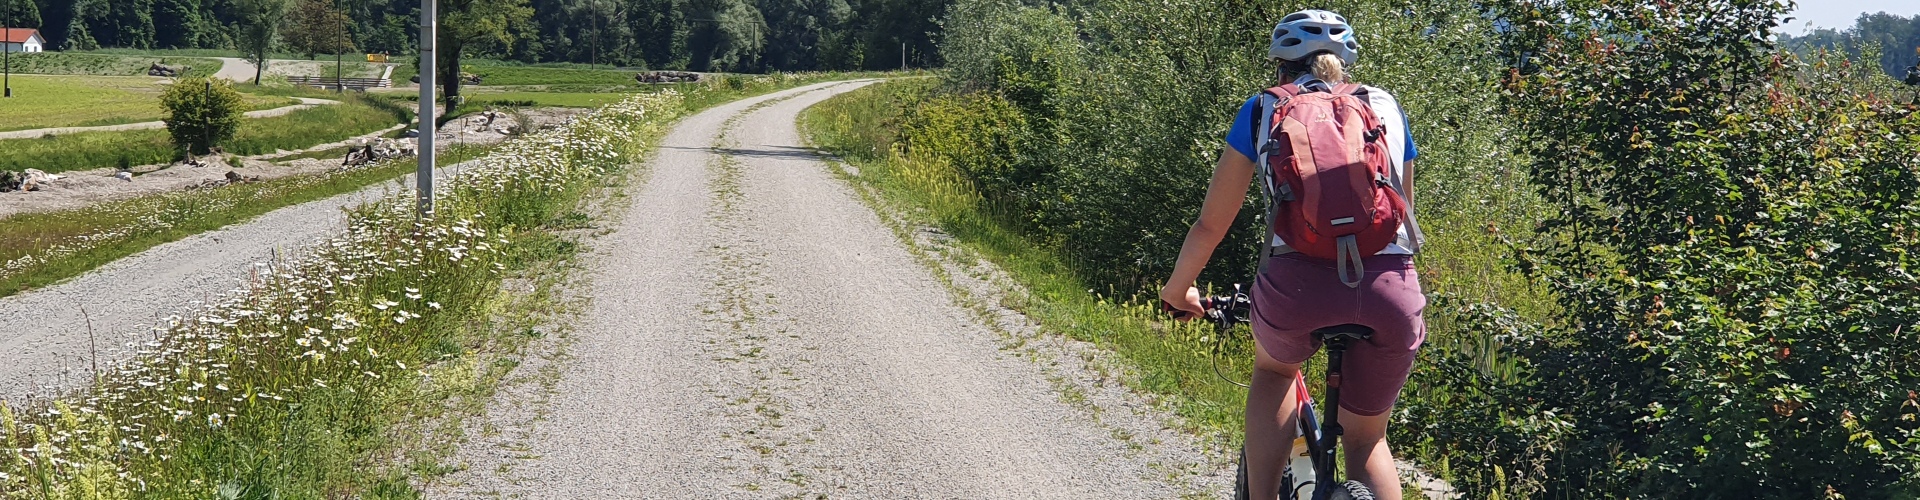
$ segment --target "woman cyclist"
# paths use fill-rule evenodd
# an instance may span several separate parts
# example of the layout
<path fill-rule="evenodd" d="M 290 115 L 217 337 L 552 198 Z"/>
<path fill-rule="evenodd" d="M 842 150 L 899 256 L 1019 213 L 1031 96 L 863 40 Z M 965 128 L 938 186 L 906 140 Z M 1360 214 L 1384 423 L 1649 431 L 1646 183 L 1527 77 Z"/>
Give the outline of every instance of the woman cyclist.
<path fill-rule="evenodd" d="M 1302 365 L 1320 348 L 1310 331 L 1340 324 L 1366 325 L 1376 331 L 1370 340 L 1351 342 L 1344 364 L 1339 420 L 1346 430 L 1342 438 L 1347 476 L 1368 486 L 1380 500 L 1401 499 L 1397 470 L 1385 438 L 1390 410 L 1406 380 L 1425 332 L 1422 314 L 1425 302 L 1412 261 L 1419 239 L 1417 226 L 1402 227 L 1395 242 L 1363 261 L 1364 274 L 1357 288 L 1344 283 L 1334 261 L 1300 256 L 1275 236 L 1252 293 L 1256 362 L 1246 409 L 1246 460 L 1250 492 L 1277 492 L 1281 468 L 1298 428 L 1295 378 Z M 1256 94 L 1239 110 L 1209 185 L 1201 213 L 1185 239 L 1174 270 L 1160 296 L 1175 309 L 1201 314 L 1200 293 L 1192 286 L 1215 248 L 1229 230 L 1256 171 L 1257 150 L 1268 131 L 1259 130 L 1262 97 Z M 1350 25 L 1340 15 L 1320 10 L 1307 10 L 1288 15 L 1275 27 L 1268 56 L 1278 63 L 1278 84 L 1297 84 L 1303 92 L 1324 91 L 1346 82 L 1346 67 L 1354 62 L 1359 48 Z M 1366 101 L 1385 127 L 1392 184 L 1407 201 L 1411 213 L 1415 149 L 1405 117 L 1396 100 L 1384 90 L 1366 86 Z"/>

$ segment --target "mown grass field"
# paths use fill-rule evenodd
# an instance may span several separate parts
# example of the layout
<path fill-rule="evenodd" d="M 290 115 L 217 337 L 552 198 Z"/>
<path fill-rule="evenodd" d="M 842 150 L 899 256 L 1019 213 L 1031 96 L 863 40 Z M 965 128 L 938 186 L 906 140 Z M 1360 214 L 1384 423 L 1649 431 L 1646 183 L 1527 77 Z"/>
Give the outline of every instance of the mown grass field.
<path fill-rule="evenodd" d="M 49 75 L 18 75 L 11 80 L 15 96 L 0 108 L 0 131 L 36 129 L 40 128 L 97 126 L 164 120 L 164 111 L 159 104 L 159 96 L 166 87 L 160 84 L 163 80 L 149 77 L 68 76 Z M 296 100 L 280 96 L 247 94 L 248 110 L 262 110 L 297 104 Z"/>
<path fill-rule="evenodd" d="M 108 53 L 60 52 L 43 52 L 28 54 L 13 54 L 10 59 L 13 73 L 63 75 L 127 76 L 146 76 L 150 65 L 156 62 L 169 66 L 186 66 L 190 68 L 185 76 L 210 76 L 221 68 L 222 63 L 218 60 L 201 57 L 164 56 Z"/>
<path fill-rule="evenodd" d="M 50 173 L 110 167 L 125 167 L 172 162 L 178 156 L 166 129 L 111 132 L 92 132 L 52 136 L 35 139 L 0 140 L 0 170 L 20 170 L 33 167 Z M 384 129 L 411 117 L 403 108 L 387 106 L 379 101 L 343 95 L 344 104 L 309 108 L 284 116 L 244 120 L 236 136 L 221 145 L 227 152 L 242 155 L 264 154 L 280 150 L 302 149 L 317 144 L 336 141 Z"/>

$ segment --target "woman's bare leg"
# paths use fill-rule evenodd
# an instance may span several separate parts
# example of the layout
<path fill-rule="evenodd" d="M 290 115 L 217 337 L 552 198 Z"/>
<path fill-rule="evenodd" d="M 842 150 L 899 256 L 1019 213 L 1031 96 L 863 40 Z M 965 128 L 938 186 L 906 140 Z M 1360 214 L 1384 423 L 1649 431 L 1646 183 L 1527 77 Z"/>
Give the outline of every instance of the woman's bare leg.
<path fill-rule="evenodd" d="M 1385 436 L 1391 411 L 1374 416 L 1361 416 L 1341 408 L 1339 412 L 1339 422 L 1344 429 L 1341 443 L 1345 454 L 1345 471 L 1348 479 L 1360 481 L 1368 486 L 1378 500 L 1402 500 L 1401 482 Z"/>
<path fill-rule="evenodd" d="M 1297 419 L 1296 380 L 1301 365 L 1282 363 L 1269 356 L 1256 340 L 1256 364 L 1250 384 L 1250 390 L 1246 410 L 1245 446 L 1248 481 L 1252 500 L 1275 498 L 1272 494 L 1278 491 L 1282 467 L 1291 451 L 1298 427 Z"/>

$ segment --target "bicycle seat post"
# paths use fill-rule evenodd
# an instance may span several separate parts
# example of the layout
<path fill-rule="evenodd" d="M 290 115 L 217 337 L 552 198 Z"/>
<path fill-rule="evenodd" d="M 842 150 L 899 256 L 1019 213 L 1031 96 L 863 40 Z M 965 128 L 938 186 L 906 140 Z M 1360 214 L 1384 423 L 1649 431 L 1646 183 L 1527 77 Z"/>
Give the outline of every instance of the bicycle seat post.
<path fill-rule="evenodd" d="M 1338 417 L 1344 355 L 1350 341 L 1369 339 L 1374 332 L 1371 328 L 1362 325 L 1346 324 L 1314 330 L 1313 335 L 1321 340 L 1327 351 L 1327 362 L 1325 380 L 1326 402 L 1325 418 L 1322 426 L 1321 443 L 1322 454 L 1315 458 L 1316 466 L 1317 485 L 1337 485 L 1336 461 L 1338 438 L 1344 433 Z M 1314 494 L 1315 500 L 1324 500 L 1323 491 L 1329 494 L 1333 488 L 1317 486 Z"/>

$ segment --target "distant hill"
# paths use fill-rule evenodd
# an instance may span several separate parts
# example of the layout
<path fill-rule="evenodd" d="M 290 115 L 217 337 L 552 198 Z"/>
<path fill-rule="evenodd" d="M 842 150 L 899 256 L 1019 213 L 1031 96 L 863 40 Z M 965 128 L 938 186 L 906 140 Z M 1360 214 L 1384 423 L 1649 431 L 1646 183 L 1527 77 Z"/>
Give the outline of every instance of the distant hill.
<path fill-rule="evenodd" d="M 1920 15 L 1907 17 L 1881 12 L 1861 15 L 1853 26 L 1843 30 L 1819 29 L 1799 37 L 1780 34 L 1782 46 L 1801 54 L 1807 54 L 1819 49 L 1844 51 L 1851 57 L 1858 59 L 1864 48 L 1876 43 L 1880 46 L 1881 51 L 1878 63 L 1886 73 L 1897 78 L 1905 75 L 1906 69 L 1920 60 L 1920 55 L 1916 55 L 1916 49 L 1920 47 Z"/>

